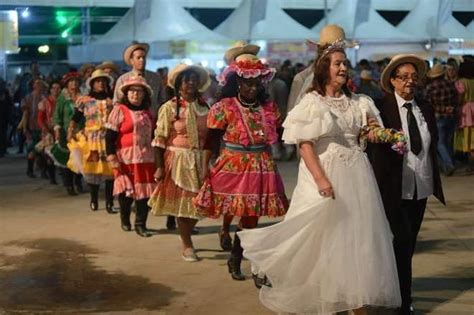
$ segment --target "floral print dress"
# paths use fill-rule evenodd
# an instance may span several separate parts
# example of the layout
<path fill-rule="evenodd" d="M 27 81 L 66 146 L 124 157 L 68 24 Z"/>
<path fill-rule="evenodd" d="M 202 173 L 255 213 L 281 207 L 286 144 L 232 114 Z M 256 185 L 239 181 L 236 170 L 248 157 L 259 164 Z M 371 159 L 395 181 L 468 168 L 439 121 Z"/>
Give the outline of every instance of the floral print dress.
<path fill-rule="evenodd" d="M 277 127 L 280 117 L 276 105 L 272 102 L 268 102 L 254 109 L 242 106 L 236 98 L 224 98 L 213 106 L 208 114 L 207 125 L 209 129 L 220 129 L 225 131 L 223 138 L 225 145 L 209 175 L 194 202 L 202 215 L 212 218 L 217 218 L 221 215 L 228 214 L 242 217 L 251 216 L 269 216 L 273 217 L 285 215 L 288 206 L 288 201 L 285 195 L 283 183 L 267 146 L 274 143 L 278 140 Z"/>

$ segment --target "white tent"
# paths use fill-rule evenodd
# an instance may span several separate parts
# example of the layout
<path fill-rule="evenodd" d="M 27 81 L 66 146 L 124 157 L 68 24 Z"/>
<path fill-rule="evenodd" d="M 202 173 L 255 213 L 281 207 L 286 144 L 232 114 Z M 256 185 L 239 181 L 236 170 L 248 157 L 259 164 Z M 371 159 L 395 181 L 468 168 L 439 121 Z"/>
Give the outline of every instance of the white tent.
<path fill-rule="evenodd" d="M 314 34 L 309 30 L 294 20 L 281 9 L 281 0 L 266 0 L 265 15 L 263 19 L 258 21 L 252 26 L 251 16 L 256 13 L 252 11 L 252 7 L 253 1 L 262 1 L 260 0 L 242 0 L 240 6 L 223 22 L 215 29 L 216 32 L 232 39 L 263 40 L 280 40 L 284 41 L 299 40 L 304 40 L 308 38 L 313 38 Z"/>
<path fill-rule="evenodd" d="M 403 32 L 412 34 L 415 37 L 421 40 L 426 39 L 464 38 L 465 39 L 474 38 L 474 34 L 470 32 L 451 15 L 451 12 L 439 12 L 440 8 L 440 0 L 419 0 L 415 7 L 398 26 L 397 28 Z M 441 13 L 447 17 L 443 24 L 438 25 L 438 15 Z"/>
<path fill-rule="evenodd" d="M 76 63 L 89 61 L 96 62 L 107 60 L 121 61 L 123 51 L 128 44 L 134 40 L 150 43 L 150 48 L 149 57 L 156 59 L 170 57 L 170 41 L 184 40 L 205 41 L 225 40 L 225 37 L 213 32 L 197 21 L 185 10 L 173 1 L 163 0 L 150 1 L 149 18 L 142 21 L 137 21 L 136 7 L 130 9 L 116 25 L 100 38 L 94 42 L 88 45 L 70 46 L 68 50 L 69 59 Z"/>
<path fill-rule="evenodd" d="M 368 20 L 357 25 L 356 24 L 357 1 L 349 0 L 339 0 L 330 12 L 327 18 L 328 24 L 338 24 L 344 29 L 348 38 L 360 40 L 368 39 L 375 40 L 408 40 L 412 37 L 408 33 L 405 33 L 398 30 L 378 14 L 373 7 L 369 7 Z M 324 26 L 327 20 L 323 19 L 317 25 L 312 28 L 317 35 Z"/>

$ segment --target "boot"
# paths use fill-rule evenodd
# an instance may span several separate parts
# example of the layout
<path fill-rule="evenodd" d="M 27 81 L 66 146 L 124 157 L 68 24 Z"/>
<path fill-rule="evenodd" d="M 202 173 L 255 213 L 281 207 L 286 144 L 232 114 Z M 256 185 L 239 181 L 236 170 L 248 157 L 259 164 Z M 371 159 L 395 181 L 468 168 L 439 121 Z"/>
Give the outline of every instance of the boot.
<path fill-rule="evenodd" d="M 78 195 L 75 190 L 73 186 L 66 186 L 66 188 L 68 195 L 72 196 L 76 196 Z"/>
<path fill-rule="evenodd" d="M 90 192 L 90 209 L 93 211 L 97 211 L 98 209 L 98 199 L 99 189 L 99 185 L 89 184 Z"/>
<path fill-rule="evenodd" d="M 114 214 L 118 213 L 114 210 L 114 206 L 113 187 L 113 180 L 106 180 L 105 183 L 105 191 L 106 207 L 106 211 L 110 214 Z"/>
<path fill-rule="evenodd" d="M 55 173 L 55 165 L 51 163 L 52 164 L 48 164 L 47 167 L 48 176 L 50 180 L 50 184 L 54 185 L 58 185 L 57 184 Z"/>
<path fill-rule="evenodd" d="M 167 220 L 166 225 L 168 230 L 176 230 L 176 220 L 174 216 L 167 216 Z"/>
<path fill-rule="evenodd" d="M 32 178 L 36 178 L 36 175 L 34 173 L 34 159 L 32 159 L 28 158 L 27 161 L 27 173 L 26 173 L 28 177 Z"/>
<path fill-rule="evenodd" d="M 76 188 L 78 193 L 81 194 L 85 192 L 83 187 L 82 180 L 82 176 L 78 174 L 73 173 L 74 180 Z"/>
<path fill-rule="evenodd" d="M 127 232 L 132 230 L 131 229 L 130 216 L 131 211 L 131 207 L 133 200 L 133 199 L 126 197 L 124 193 L 120 194 L 118 200 L 119 200 L 120 210 L 121 226 L 122 230 Z"/>
<path fill-rule="evenodd" d="M 41 171 L 41 178 L 43 179 L 47 179 L 49 178 L 48 173 L 46 160 L 42 154 L 39 154 L 36 159 L 36 163 L 38 167 Z"/>
<path fill-rule="evenodd" d="M 237 231 L 234 237 L 233 245 L 231 250 L 231 254 L 227 262 L 228 270 L 231 275 L 232 279 L 239 281 L 241 281 L 245 280 L 245 276 L 242 274 L 241 269 L 241 263 L 243 255 L 243 249 L 240 244 L 240 239 L 237 234 Z"/>
<path fill-rule="evenodd" d="M 136 232 L 139 236 L 144 237 L 150 237 L 151 233 L 147 230 L 146 226 L 146 222 L 148 215 L 149 208 L 148 207 L 147 203 L 148 199 L 143 199 L 139 200 L 135 200 L 136 206 L 135 229 Z"/>

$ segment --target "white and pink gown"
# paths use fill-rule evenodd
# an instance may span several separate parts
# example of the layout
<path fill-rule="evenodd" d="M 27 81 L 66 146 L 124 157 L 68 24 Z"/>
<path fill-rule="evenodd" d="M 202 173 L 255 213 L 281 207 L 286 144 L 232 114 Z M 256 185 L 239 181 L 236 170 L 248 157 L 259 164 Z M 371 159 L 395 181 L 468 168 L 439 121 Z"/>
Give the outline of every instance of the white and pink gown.
<path fill-rule="evenodd" d="M 364 95 L 352 94 L 351 98 L 344 96 L 338 98 L 324 97 L 313 91 L 305 95 L 299 103 L 288 115 L 284 123 L 283 141 L 290 144 L 297 144 L 303 141 L 311 141 L 325 173 L 332 185 L 336 199 L 320 197 L 317 186 L 302 158 L 300 162 L 297 184 L 292 196 L 290 207 L 284 220 L 277 224 L 263 228 L 243 231 L 239 233 L 245 257 L 249 259 L 253 268 L 268 277 L 273 287 L 263 286 L 260 291 L 260 300 L 267 308 L 278 313 L 315 314 L 329 314 L 369 306 L 400 307 L 401 301 L 398 278 L 392 243 L 392 236 L 370 162 L 358 143 L 358 135 L 366 114 L 377 116 L 377 111 L 371 99 Z"/>

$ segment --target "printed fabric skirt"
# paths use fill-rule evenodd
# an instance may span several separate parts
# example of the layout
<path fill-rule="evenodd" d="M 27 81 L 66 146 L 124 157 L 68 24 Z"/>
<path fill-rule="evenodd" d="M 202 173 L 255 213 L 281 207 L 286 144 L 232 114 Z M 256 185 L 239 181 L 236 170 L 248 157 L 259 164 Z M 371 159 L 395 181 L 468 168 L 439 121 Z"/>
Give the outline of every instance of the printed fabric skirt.
<path fill-rule="evenodd" d="M 195 219 L 202 219 L 203 217 L 198 214 L 197 209 L 193 204 L 192 201 L 199 191 L 202 185 L 201 174 L 203 159 L 203 151 L 197 149 L 193 150 L 182 148 L 172 147 L 168 147 L 164 154 L 164 177 L 158 184 L 149 200 L 148 204 L 151 208 L 151 212 L 156 216 L 167 215 Z"/>
<path fill-rule="evenodd" d="M 193 201 L 201 215 L 212 218 L 216 218 L 226 214 L 242 217 L 266 216 L 275 217 L 284 215 L 288 208 L 288 202 L 284 190 L 284 186 L 276 165 L 269 152 L 265 151 L 259 152 L 245 152 L 224 148 L 210 172 L 209 176 L 205 181 L 198 195 Z"/>
<path fill-rule="evenodd" d="M 105 130 L 101 130 L 99 131 L 82 133 L 80 131 L 76 136 L 77 141 L 73 139 L 68 142 L 68 147 L 70 151 L 70 155 L 67 165 L 73 172 L 82 174 L 88 184 L 99 184 L 104 180 L 108 180 L 113 179 L 113 171 L 106 159 L 105 142 Z"/>

